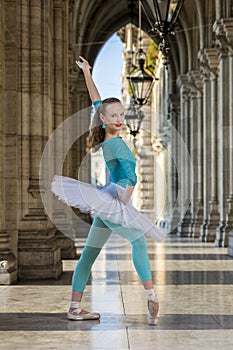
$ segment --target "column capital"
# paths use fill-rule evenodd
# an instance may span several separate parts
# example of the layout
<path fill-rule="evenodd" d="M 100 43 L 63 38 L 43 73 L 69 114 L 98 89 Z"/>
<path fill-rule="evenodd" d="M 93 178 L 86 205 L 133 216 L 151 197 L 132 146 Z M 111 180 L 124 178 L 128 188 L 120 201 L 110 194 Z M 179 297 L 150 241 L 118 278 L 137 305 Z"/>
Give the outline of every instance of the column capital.
<path fill-rule="evenodd" d="M 202 80 L 213 78 L 217 78 L 216 77 L 218 73 L 218 64 L 219 66 L 218 52 L 217 48 L 207 48 L 199 51 L 198 56 L 200 67 L 200 72 Z"/>
<path fill-rule="evenodd" d="M 223 19 L 224 25 L 224 32 L 225 30 L 227 40 L 229 44 L 228 49 L 229 47 L 229 54 L 232 55 L 233 55 L 233 18 L 225 18 L 227 19 Z"/>
<path fill-rule="evenodd" d="M 166 148 L 167 150 L 167 145 L 170 140 L 171 139 L 167 139 L 167 140 L 163 137 L 157 138 L 159 137 L 154 137 L 152 141 L 152 151 L 156 154 L 154 155 L 159 156 L 161 152 L 165 150 Z"/>
<path fill-rule="evenodd" d="M 178 88 L 182 89 L 180 88 L 187 86 L 189 82 L 188 83 L 188 78 L 186 74 L 180 74 L 177 78 L 176 82 L 178 87 Z"/>
<path fill-rule="evenodd" d="M 192 93 L 193 94 L 195 94 L 195 96 L 200 97 L 202 94 L 202 86 L 203 88 L 201 77 L 200 71 L 189 71 L 187 75 L 189 80 Z"/>
<path fill-rule="evenodd" d="M 222 58 L 228 56 L 229 46 L 229 42 L 226 35 L 226 31 L 224 27 L 224 19 L 219 19 L 221 20 L 216 20 L 213 25 L 213 30 L 215 33 L 215 46 L 218 51 L 218 53 L 221 59 Z"/>
<path fill-rule="evenodd" d="M 177 79 L 177 85 L 181 92 L 180 95 L 182 96 L 183 100 L 188 100 L 189 95 L 191 87 L 188 78 L 187 74 L 180 74 Z"/>
<path fill-rule="evenodd" d="M 221 24 L 225 33 L 226 37 L 227 40 L 230 45 L 232 45 L 233 43 L 233 17 L 229 18 L 222 18 L 221 20 Z"/>

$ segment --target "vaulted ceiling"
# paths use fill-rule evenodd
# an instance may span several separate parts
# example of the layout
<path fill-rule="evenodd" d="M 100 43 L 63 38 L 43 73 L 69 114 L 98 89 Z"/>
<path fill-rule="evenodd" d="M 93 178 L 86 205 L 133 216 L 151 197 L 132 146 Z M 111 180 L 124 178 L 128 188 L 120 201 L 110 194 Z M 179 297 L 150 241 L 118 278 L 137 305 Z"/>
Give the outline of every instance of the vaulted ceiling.
<path fill-rule="evenodd" d="M 70 44 L 76 56 L 83 55 L 93 64 L 98 53 L 105 41 L 115 32 L 123 26 L 131 22 L 138 26 L 138 0 L 73 0 L 71 10 L 72 14 L 72 18 L 70 34 Z M 184 5 L 181 11 L 178 21 L 179 28 L 178 33 L 173 40 L 171 54 L 174 67 L 182 73 L 190 69 L 195 69 L 193 57 L 197 57 L 197 53 L 200 48 L 212 46 L 212 25 L 216 17 L 216 12 L 221 11 L 219 7 L 221 2 L 212 0 L 185 0 Z M 142 29 L 150 35 L 149 31 L 150 27 L 148 19 L 143 10 L 142 13 Z M 154 22 L 152 13 L 148 13 L 151 21 Z M 144 5 L 153 0 L 143 0 Z"/>

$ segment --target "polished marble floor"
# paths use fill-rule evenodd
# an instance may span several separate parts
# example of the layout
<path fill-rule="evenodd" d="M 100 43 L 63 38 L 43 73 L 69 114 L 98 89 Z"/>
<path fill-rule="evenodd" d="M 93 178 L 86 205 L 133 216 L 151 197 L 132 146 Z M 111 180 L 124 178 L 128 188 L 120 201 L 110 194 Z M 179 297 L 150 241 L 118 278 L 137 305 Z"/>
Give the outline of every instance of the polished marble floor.
<path fill-rule="evenodd" d="M 161 315 L 157 326 L 148 326 L 146 318 L 146 304 L 144 291 L 138 280 L 131 261 L 131 246 L 120 238 L 113 235 L 107 246 L 103 249 L 93 268 L 88 284 L 83 302 L 83 307 L 101 313 L 101 321 L 68 321 L 65 316 L 69 304 L 72 272 L 77 261 L 69 260 L 64 261 L 64 272 L 61 279 L 57 281 L 20 281 L 17 285 L 5 286 L 0 286 L 0 349 L 36 349 L 40 350 L 47 349 L 74 349 L 87 350 L 96 349 L 147 350 L 151 349 L 162 350 L 172 349 L 177 350 L 233 350 L 233 259 L 228 256 L 226 248 L 216 248 L 213 243 L 203 243 L 197 240 L 186 238 L 180 239 L 171 235 L 166 242 L 157 244 L 148 239 L 148 247 L 154 281 L 160 301 L 160 311 Z"/>

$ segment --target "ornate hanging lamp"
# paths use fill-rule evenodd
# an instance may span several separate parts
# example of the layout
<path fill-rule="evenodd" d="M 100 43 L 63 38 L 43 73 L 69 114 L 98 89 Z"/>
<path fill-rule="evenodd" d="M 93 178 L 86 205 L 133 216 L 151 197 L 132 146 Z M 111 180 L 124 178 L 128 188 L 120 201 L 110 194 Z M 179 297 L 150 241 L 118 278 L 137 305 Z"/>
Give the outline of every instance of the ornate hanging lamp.
<path fill-rule="evenodd" d="M 130 131 L 130 134 L 135 138 L 139 132 L 141 125 L 142 122 L 144 118 L 144 114 L 142 110 L 136 106 L 134 100 L 131 100 L 130 104 L 125 116 L 126 122 L 127 125 Z"/>
<path fill-rule="evenodd" d="M 150 24 L 151 28 L 151 32 L 154 33 L 155 39 L 159 44 L 159 48 L 163 55 L 164 59 L 164 65 L 167 66 L 168 64 L 168 56 L 170 48 L 168 39 L 169 35 L 175 35 L 175 28 L 177 20 L 185 0 L 153 0 L 147 1 L 147 4 L 142 4 L 143 9 Z M 153 24 L 150 19 L 153 12 L 154 22 Z"/>
<path fill-rule="evenodd" d="M 155 80 L 154 75 L 152 71 L 148 66 L 147 57 L 141 46 L 141 39 L 142 41 L 141 32 L 141 1 L 139 1 L 139 37 L 138 50 L 135 55 L 135 59 L 136 63 L 133 67 L 127 78 L 129 82 L 131 92 L 135 103 L 141 106 L 146 104 L 151 93 Z"/>

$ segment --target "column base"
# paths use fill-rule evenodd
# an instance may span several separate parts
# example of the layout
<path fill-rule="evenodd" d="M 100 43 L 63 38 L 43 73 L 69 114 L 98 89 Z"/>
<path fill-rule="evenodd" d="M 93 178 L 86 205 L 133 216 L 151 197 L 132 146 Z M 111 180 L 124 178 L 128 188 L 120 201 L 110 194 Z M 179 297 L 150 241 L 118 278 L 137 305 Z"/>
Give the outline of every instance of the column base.
<path fill-rule="evenodd" d="M 57 243 L 57 247 L 60 248 L 61 252 L 61 259 L 75 259 L 76 257 L 76 253 L 75 242 L 69 238 L 67 237 L 59 231 L 56 231 Z"/>
<path fill-rule="evenodd" d="M 215 245 L 217 247 L 227 247 L 228 245 L 228 236 L 226 228 L 227 228 L 227 225 L 225 221 L 220 221 L 220 223 L 216 230 L 216 234 Z"/>
<path fill-rule="evenodd" d="M 208 223 L 208 219 L 204 219 L 201 226 L 200 227 L 200 231 L 199 240 L 202 242 L 206 241 L 205 240 L 206 232 L 205 234 L 206 227 Z"/>
<path fill-rule="evenodd" d="M 204 242 L 215 242 L 216 236 L 216 230 L 218 226 L 220 216 L 218 210 L 217 202 L 210 202 L 211 207 L 208 219 L 206 221 L 202 227 L 203 227 L 201 240 Z"/>
<path fill-rule="evenodd" d="M 230 233 L 233 229 L 233 205 L 232 196 L 229 196 L 228 201 L 228 211 L 226 219 L 226 225 L 224 229 L 224 245 L 226 248 L 229 244 L 229 239 Z"/>
<path fill-rule="evenodd" d="M 229 239 L 228 254 L 229 256 L 233 257 L 233 229 L 232 229 L 229 234 Z"/>
<path fill-rule="evenodd" d="M 203 205 L 200 204 L 197 209 L 193 220 L 190 228 L 190 237 L 195 238 L 199 238 L 200 234 L 201 224 L 202 226 L 203 220 Z"/>
<path fill-rule="evenodd" d="M 173 234 L 177 234 L 177 228 L 180 222 L 180 214 L 177 209 L 173 213 L 171 218 L 170 221 L 169 229 L 169 233 Z"/>
<path fill-rule="evenodd" d="M 18 275 L 19 279 L 47 279 L 52 278 L 57 279 L 61 276 L 62 272 L 61 249 L 57 245 L 57 239 L 54 228 L 48 228 L 48 221 L 46 217 L 44 217 L 44 222 L 39 218 L 33 222 L 32 217 L 23 219 L 22 226 L 24 227 L 19 230 L 18 255 Z M 31 228 L 36 226 L 39 227 L 32 230 Z"/>
<path fill-rule="evenodd" d="M 191 212 L 189 208 L 184 217 L 179 224 L 177 228 L 177 236 L 182 237 L 189 237 L 190 232 L 191 216 Z"/>

